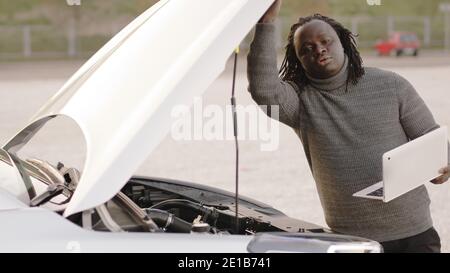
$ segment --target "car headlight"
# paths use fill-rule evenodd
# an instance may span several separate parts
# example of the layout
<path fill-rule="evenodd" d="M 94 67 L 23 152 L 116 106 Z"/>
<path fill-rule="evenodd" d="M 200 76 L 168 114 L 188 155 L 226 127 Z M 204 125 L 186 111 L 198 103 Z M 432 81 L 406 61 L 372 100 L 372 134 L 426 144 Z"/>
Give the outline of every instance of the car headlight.
<path fill-rule="evenodd" d="M 285 252 L 316 253 L 379 253 L 383 251 L 382 246 L 377 242 L 359 237 L 335 234 L 313 233 L 264 233 L 256 234 L 247 247 L 248 252 L 258 253 Z"/>

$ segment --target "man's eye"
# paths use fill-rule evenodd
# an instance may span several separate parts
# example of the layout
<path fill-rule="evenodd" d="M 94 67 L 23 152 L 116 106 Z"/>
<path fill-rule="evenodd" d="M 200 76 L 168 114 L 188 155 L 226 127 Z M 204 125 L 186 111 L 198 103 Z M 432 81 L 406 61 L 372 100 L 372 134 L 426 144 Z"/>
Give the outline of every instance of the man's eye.
<path fill-rule="evenodd" d="M 304 46 L 304 51 L 307 52 L 311 52 L 313 49 L 314 48 L 310 45 L 306 46 Z"/>

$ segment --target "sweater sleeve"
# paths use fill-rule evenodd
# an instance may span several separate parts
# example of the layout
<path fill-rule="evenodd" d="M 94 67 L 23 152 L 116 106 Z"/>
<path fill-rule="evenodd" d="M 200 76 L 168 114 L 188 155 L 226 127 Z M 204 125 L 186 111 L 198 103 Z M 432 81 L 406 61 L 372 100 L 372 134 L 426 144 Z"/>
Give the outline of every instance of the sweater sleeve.
<path fill-rule="evenodd" d="M 412 140 L 440 127 L 436 122 L 431 112 L 415 89 L 407 80 L 400 76 L 398 76 L 398 95 L 399 105 L 400 121 L 405 132 L 408 138 Z M 450 141 L 448 144 L 448 162 L 450 165 Z"/>
<path fill-rule="evenodd" d="M 247 57 L 248 64 L 247 69 L 249 84 L 248 89 L 256 103 L 260 105 L 263 110 L 270 116 L 295 129 L 299 127 L 299 99 L 295 84 L 282 81 L 278 78 L 277 57 L 275 45 L 275 28 L 274 24 L 257 24 L 254 38 L 251 44 L 249 53 Z M 274 115 L 273 106 L 278 106 L 278 118 Z M 268 107 L 272 111 L 267 111 Z"/>

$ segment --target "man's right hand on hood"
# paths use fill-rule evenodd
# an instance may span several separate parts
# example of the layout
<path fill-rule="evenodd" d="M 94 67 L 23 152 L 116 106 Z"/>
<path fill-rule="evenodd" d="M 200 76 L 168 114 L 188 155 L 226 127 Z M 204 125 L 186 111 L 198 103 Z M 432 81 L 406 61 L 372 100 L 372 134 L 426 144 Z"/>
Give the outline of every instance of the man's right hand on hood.
<path fill-rule="evenodd" d="M 282 0 L 276 0 L 261 18 L 259 22 L 260 23 L 273 23 L 277 17 L 281 8 Z"/>

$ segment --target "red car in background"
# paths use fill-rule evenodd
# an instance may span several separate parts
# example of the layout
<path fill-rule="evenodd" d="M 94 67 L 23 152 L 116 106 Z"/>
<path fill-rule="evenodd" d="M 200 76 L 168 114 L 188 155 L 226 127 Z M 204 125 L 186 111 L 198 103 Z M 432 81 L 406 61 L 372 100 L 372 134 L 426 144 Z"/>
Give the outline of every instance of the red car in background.
<path fill-rule="evenodd" d="M 383 40 L 376 43 L 375 48 L 379 55 L 389 55 L 394 54 L 397 56 L 405 55 L 409 55 L 418 56 L 420 46 L 420 42 L 416 34 L 411 32 L 392 32 L 387 40 Z"/>

